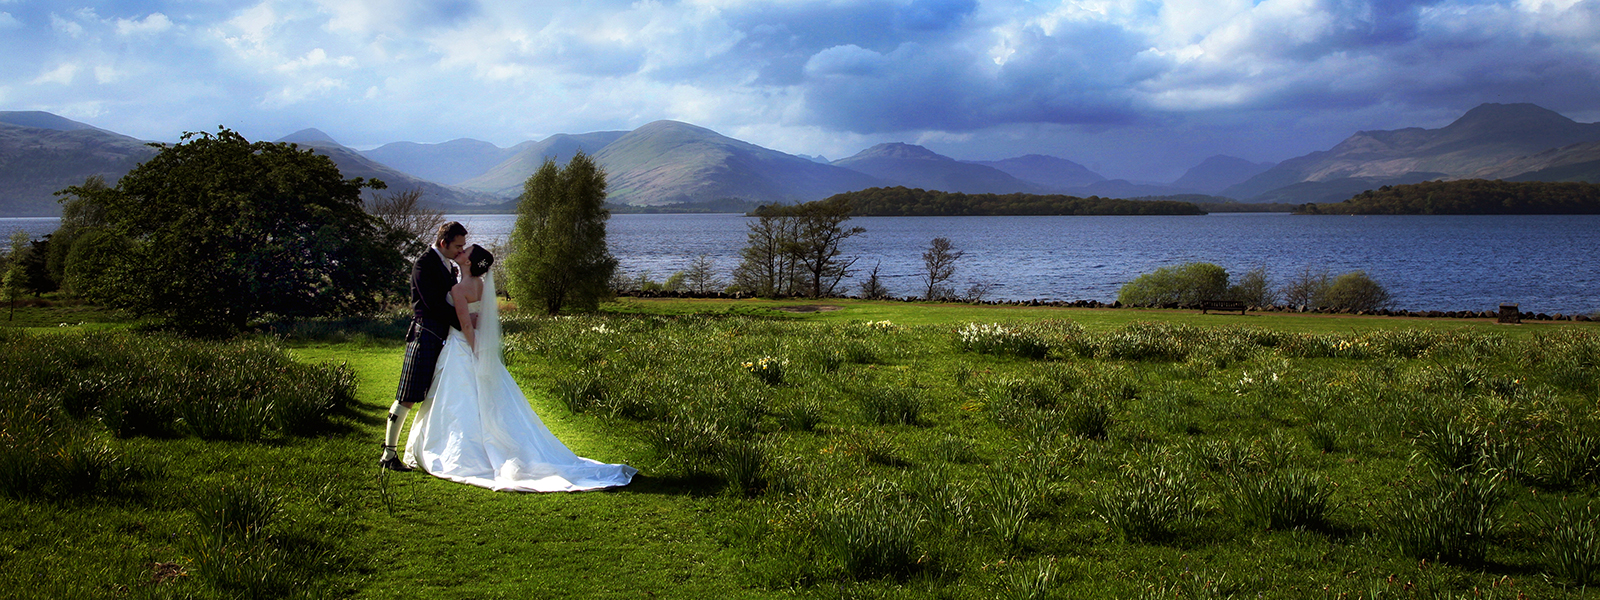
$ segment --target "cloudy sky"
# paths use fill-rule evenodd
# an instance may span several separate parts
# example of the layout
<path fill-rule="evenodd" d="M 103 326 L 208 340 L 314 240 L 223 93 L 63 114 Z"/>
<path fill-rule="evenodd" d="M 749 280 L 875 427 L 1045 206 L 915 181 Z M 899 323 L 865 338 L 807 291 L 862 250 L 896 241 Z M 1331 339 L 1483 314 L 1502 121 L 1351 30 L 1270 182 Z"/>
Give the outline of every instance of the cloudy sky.
<path fill-rule="evenodd" d="M 144 139 L 175 141 L 180 132 L 228 126 L 253 139 L 274 139 L 307 126 L 319 128 L 344 144 L 364 149 L 392 141 L 440 142 L 467 136 L 505 146 L 554 134 L 629 129 L 659 119 L 681 120 L 780 151 L 842 158 L 881 141 L 917 143 L 958 159 L 996 159 L 1038 152 L 1078 161 L 1110 177 L 1166 182 L 1213 153 L 1272 162 L 1329 147 L 1357 130 L 1442 126 L 1480 102 L 1533 102 L 1584 122 L 1600 121 L 1600 0 L 1105 0 L 1059 1 L 995 0 L 771 0 L 497 2 L 472 0 L 121 0 L 0 0 L 0 110 L 43 110 Z"/>

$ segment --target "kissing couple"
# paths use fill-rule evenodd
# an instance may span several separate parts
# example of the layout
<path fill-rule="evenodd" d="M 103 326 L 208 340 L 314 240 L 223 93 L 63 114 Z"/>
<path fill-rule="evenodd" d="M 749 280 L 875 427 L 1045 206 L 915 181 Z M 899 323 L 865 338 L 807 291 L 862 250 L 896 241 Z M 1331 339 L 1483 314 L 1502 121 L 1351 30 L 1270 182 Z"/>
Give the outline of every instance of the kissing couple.
<path fill-rule="evenodd" d="M 551 492 L 588 490 L 627 485 L 638 470 L 624 464 L 608 464 L 577 456 L 547 429 L 503 364 L 500 326 L 490 252 L 478 245 L 466 246 L 467 230 L 454 220 L 440 227 L 433 246 L 414 261 L 410 282 L 413 316 L 406 338 L 407 346 L 396 401 L 389 412 L 380 468 L 405 472 L 416 468 L 445 479 L 501 491 Z M 397 453 L 397 441 L 407 413 L 419 403 L 402 460 Z"/>

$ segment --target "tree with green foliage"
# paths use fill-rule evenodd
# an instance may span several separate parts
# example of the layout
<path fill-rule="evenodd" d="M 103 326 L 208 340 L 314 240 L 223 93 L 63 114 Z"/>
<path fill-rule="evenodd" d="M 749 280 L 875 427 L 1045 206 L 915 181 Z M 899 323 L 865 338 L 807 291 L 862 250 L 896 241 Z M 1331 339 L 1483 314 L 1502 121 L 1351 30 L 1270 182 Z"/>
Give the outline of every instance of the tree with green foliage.
<path fill-rule="evenodd" d="M 216 134 L 187 132 L 176 145 L 160 145 L 159 153 L 124 176 L 115 187 L 75 186 L 61 192 L 91 204 L 90 210 L 103 211 L 105 230 L 120 240 L 98 237 L 93 257 L 79 256 L 120 280 L 112 284 L 78 281 L 106 294 L 107 303 L 163 318 L 171 327 L 195 333 L 228 334 L 263 316 L 307 317 L 371 312 L 405 289 L 405 262 L 390 243 L 390 232 L 362 208 L 361 189 L 382 186 L 382 182 L 343 178 L 331 159 L 291 144 L 250 142 L 230 129 L 220 128 Z M 84 240 L 74 240 L 67 259 L 67 280 L 73 280 L 72 258 Z"/>
<path fill-rule="evenodd" d="M 557 314 L 564 308 L 592 311 L 613 293 L 609 284 L 619 263 L 609 251 L 606 242 L 606 223 L 610 215 L 604 204 L 607 192 L 606 173 L 592 158 L 580 150 L 563 169 L 548 157 L 537 171 L 525 181 L 523 193 L 518 201 L 518 216 L 510 240 L 510 256 L 506 258 L 508 279 L 506 287 L 510 295 L 529 306 L 538 305 L 550 315 Z"/>
<path fill-rule="evenodd" d="M 1223 267 L 1209 263 L 1194 262 L 1176 266 L 1160 268 L 1153 272 L 1141 275 L 1123 286 L 1119 292 L 1118 301 L 1124 305 L 1139 306 L 1156 306 L 1168 304 L 1195 305 L 1203 301 L 1223 299 L 1229 294 L 1228 275 Z"/>
<path fill-rule="evenodd" d="M 8 320 L 13 317 L 16 302 L 24 292 L 25 268 L 22 261 L 23 255 L 28 250 L 29 237 L 25 231 L 17 230 L 11 236 L 3 274 L 0 274 L 0 299 L 10 303 L 10 313 Z"/>
<path fill-rule="evenodd" d="M 1285 302 L 1291 306 L 1299 306 L 1311 308 L 1320 307 L 1324 301 L 1326 293 L 1331 281 L 1331 275 L 1326 271 L 1314 271 L 1308 267 L 1297 276 L 1285 284 L 1281 294 Z"/>
<path fill-rule="evenodd" d="M 1600 214 L 1600 185 L 1582 182 L 1509 181 L 1474 179 L 1431 181 L 1412 184 L 1382 186 L 1377 190 L 1368 190 L 1339 203 L 1310 203 L 1299 206 L 1297 212 L 1304 214 L 1552 214 Z"/>
<path fill-rule="evenodd" d="M 741 263 L 733 273 L 733 285 L 741 291 L 763 297 L 775 297 L 793 294 L 798 287 L 798 271 L 795 258 L 789 251 L 789 240 L 794 238 L 798 220 L 791 215 L 776 210 L 758 210 L 760 218 L 748 224 L 747 245 L 740 251 Z"/>
<path fill-rule="evenodd" d="M 866 231 L 860 227 L 843 227 L 843 222 L 851 218 L 851 204 L 844 200 L 826 200 L 795 205 L 788 210 L 797 219 L 794 236 L 787 245 L 788 252 L 794 256 L 801 276 L 801 290 L 813 299 L 833 295 L 839 282 L 850 273 L 850 268 L 857 259 L 840 257 L 842 241 Z"/>
<path fill-rule="evenodd" d="M 54 280 L 69 292 L 75 293 L 66 284 L 66 264 L 73 245 L 79 236 L 90 229 L 108 227 L 103 206 L 93 201 L 93 197 L 109 188 L 102 176 L 94 175 L 85 179 L 84 184 L 55 192 L 62 205 L 62 216 L 56 231 L 52 234 L 50 250 L 47 259 L 47 269 Z"/>
<path fill-rule="evenodd" d="M 1249 306 L 1266 307 L 1275 305 L 1279 295 L 1272 285 L 1265 266 L 1258 266 L 1248 271 L 1239 278 L 1238 282 L 1230 286 L 1228 294 L 1231 298 L 1245 303 Z"/>
<path fill-rule="evenodd" d="M 965 253 L 955 250 L 949 238 L 935 237 L 930 241 L 930 247 L 921 255 L 924 262 L 923 278 L 925 285 L 924 300 L 935 300 L 955 297 L 954 289 L 942 284 L 955 275 L 957 262 Z"/>
<path fill-rule="evenodd" d="M 1322 305 L 1327 308 L 1352 311 L 1375 311 L 1386 307 L 1390 302 L 1391 297 L 1385 288 L 1374 280 L 1363 271 L 1353 271 L 1336 277 L 1325 291 Z"/>

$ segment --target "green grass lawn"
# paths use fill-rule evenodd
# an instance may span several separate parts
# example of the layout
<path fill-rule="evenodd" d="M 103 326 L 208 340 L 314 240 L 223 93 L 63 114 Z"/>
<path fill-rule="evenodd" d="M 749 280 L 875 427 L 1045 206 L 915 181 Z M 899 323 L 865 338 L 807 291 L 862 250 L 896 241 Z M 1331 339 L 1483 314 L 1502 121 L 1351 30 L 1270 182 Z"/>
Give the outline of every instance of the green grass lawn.
<path fill-rule="evenodd" d="M 547 426 L 582 456 L 640 467 L 635 483 L 618 491 L 539 495 L 496 493 L 412 473 L 380 478 L 374 466 L 404 347 L 397 341 L 360 335 L 277 341 L 297 363 L 345 363 L 356 381 L 354 398 L 319 430 L 249 441 L 92 433 L 92 441 L 131 468 L 119 488 L 72 495 L 0 494 L 0 592 L 9 597 L 680 597 L 1050 597 L 1579 598 L 1600 537 L 1587 507 L 1600 481 L 1595 325 L 1259 314 L 1203 315 L 1188 311 L 1015 308 L 849 301 L 628 300 L 594 316 L 553 319 L 507 313 L 508 363 Z M 236 490 L 262 490 L 280 503 L 265 544 L 224 546 L 244 557 L 215 559 L 204 543 L 203 506 Z M 1429 545 L 1426 533 L 1472 528 L 1486 534 Z M 1488 506 L 1490 519 L 1445 522 L 1432 517 L 1468 514 L 1467 506 Z M 268 573 L 273 586 L 229 586 L 238 574 Z M 752 372 L 765 356 L 783 366 L 771 383 Z M 1003 329 L 957 333 L 964 323 L 996 323 Z M 29 331 L 67 333 L 59 323 Z M 1486 492 L 1477 502 L 1455 489 Z"/>

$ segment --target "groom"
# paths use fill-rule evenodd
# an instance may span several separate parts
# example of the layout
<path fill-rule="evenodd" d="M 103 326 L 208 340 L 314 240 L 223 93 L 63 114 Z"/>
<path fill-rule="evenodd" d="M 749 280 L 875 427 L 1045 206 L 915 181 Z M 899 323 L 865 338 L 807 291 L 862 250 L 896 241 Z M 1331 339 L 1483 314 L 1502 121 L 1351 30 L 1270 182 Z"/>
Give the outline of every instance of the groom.
<path fill-rule="evenodd" d="M 445 301 L 460 275 L 453 260 L 464 248 L 467 231 L 459 222 L 451 221 L 440 226 L 433 247 L 414 260 L 410 282 L 413 317 L 406 336 L 407 346 L 402 373 L 395 402 L 389 412 L 380 468 L 403 472 L 413 470 L 400 460 L 397 450 L 398 438 L 407 413 L 415 403 L 425 399 L 434 379 L 435 366 L 450 328 L 460 328 L 456 310 Z"/>

